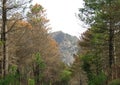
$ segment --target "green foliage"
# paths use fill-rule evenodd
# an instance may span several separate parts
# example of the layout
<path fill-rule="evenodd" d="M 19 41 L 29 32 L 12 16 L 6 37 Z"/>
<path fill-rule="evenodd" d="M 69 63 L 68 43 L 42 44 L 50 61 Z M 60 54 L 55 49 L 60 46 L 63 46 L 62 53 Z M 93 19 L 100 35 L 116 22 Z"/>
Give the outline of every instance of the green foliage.
<path fill-rule="evenodd" d="M 90 73 L 90 65 L 91 57 L 88 55 L 83 55 L 85 56 L 81 57 L 82 61 L 83 61 L 82 68 L 86 73 Z M 88 76 L 89 78 L 89 75 Z"/>
<path fill-rule="evenodd" d="M 34 59 L 34 63 L 35 67 L 34 65 L 34 71 L 35 83 L 43 83 L 39 81 L 43 81 L 42 80 L 44 76 L 44 73 L 43 73 L 45 69 L 46 66 L 44 61 L 41 56 L 39 52 L 35 54 L 34 56 L 35 58 Z"/>
<path fill-rule="evenodd" d="M 4 44 L 3 43 L 0 39 L 0 46 Z"/>
<path fill-rule="evenodd" d="M 6 76 L 5 79 L 1 79 L 0 81 L 0 85 L 11 85 L 9 84 L 15 85 L 19 85 L 19 83 L 17 79 L 18 79 L 19 75 L 15 74 L 17 75 L 10 74 Z"/>
<path fill-rule="evenodd" d="M 43 10 L 43 7 L 41 5 L 37 4 L 36 3 L 33 7 L 31 4 L 31 12 L 36 14 Z"/>
<path fill-rule="evenodd" d="M 96 57 L 95 58 L 93 54 L 87 54 L 81 57 L 82 61 L 83 61 L 82 68 L 86 73 L 88 78 L 88 85 L 103 85 L 105 82 L 107 78 L 106 78 L 106 75 L 103 72 L 102 73 L 100 67 L 97 66 L 97 65 L 99 61 L 98 62 L 95 62 L 97 60 L 95 59 Z M 99 68 L 97 69 L 97 72 L 94 72 L 94 69 Z M 92 69 L 94 65 L 94 69 Z M 96 71 L 96 70 L 95 70 Z"/>
<path fill-rule="evenodd" d="M 104 85 L 105 82 L 107 78 L 105 74 L 102 72 L 100 74 L 96 75 L 92 75 L 91 79 L 88 81 L 88 85 Z"/>
<path fill-rule="evenodd" d="M 70 70 L 66 69 L 62 71 L 60 76 L 61 84 L 66 85 L 68 85 L 68 83 L 71 77 L 72 73 Z"/>
<path fill-rule="evenodd" d="M 112 81 L 108 84 L 111 85 L 120 85 L 120 79 L 116 79 Z"/>
<path fill-rule="evenodd" d="M 68 81 L 70 78 L 72 73 L 68 70 L 63 70 L 63 72 L 61 74 L 61 80 L 66 81 Z"/>
<path fill-rule="evenodd" d="M 44 69 L 45 68 L 45 64 L 39 52 L 35 54 L 35 61 L 37 65 L 38 65 L 40 69 Z"/>
<path fill-rule="evenodd" d="M 5 76 L 5 78 L 0 79 L 0 85 L 19 85 L 19 80 L 20 74 L 17 73 L 17 70 L 15 66 L 12 66 L 10 69 L 10 73 L 9 74 Z"/>
<path fill-rule="evenodd" d="M 28 85 L 35 85 L 35 80 L 33 79 L 29 79 L 28 81 Z"/>
<path fill-rule="evenodd" d="M 119 22 L 120 19 L 117 14 L 119 14 L 119 10 L 115 10 L 120 8 L 120 4 L 117 2 L 120 0 L 84 0 L 85 4 L 84 3 L 84 8 L 82 8 L 80 9 L 80 13 L 78 14 L 80 19 L 90 26 L 90 29 L 87 31 L 91 33 L 92 37 L 92 38 L 87 36 L 89 33 L 84 34 L 83 43 L 86 43 L 86 47 L 81 45 L 81 47 L 85 48 L 85 53 L 83 55 L 82 62 L 83 60 L 82 69 L 86 72 L 88 79 L 89 85 L 103 85 L 106 79 L 105 75 L 103 74 L 107 72 L 108 72 L 108 68 L 108 67 L 104 69 L 102 68 L 104 67 L 103 64 L 107 65 L 109 64 L 105 62 L 113 62 L 114 60 L 114 55 L 111 53 L 114 53 L 113 46 L 114 48 L 114 43 L 112 43 L 114 40 L 114 32 L 116 28 L 118 30 L 115 26 L 116 26 L 115 24 Z M 114 63 L 109 63 L 110 68 L 111 66 Z M 102 71 L 103 73 L 101 73 Z M 108 74 L 110 73 L 106 73 Z M 111 68 L 110 69 L 111 71 Z"/>
<path fill-rule="evenodd" d="M 15 66 L 11 66 L 9 70 L 10 73 L 15 74 L 17 70 L 17 67 Z"/>

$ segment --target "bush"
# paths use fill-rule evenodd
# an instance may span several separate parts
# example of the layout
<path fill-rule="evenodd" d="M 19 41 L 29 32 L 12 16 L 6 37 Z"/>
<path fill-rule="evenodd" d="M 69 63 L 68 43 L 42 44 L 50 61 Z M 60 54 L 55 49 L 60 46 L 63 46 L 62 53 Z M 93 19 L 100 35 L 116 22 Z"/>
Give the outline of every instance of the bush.
<path fill-rule="evenodd" d="M 11 66 L 9 70 L 10 73 L 9 74 L 4 77 L 6 78 L 1 78 L 0 81 L 0 85 L 19 85 L 19 79 L 20 75 L 21 74 L 17 73 L 17 67 L 15 66 Z"/>
<path fill-rule="evenodd" d="M 35 80 L 33 79 L 29 79 L 28 81 L 28 85 L 35 85 Z"/>
<path fill-rule="evenodd" d="M 107 78 L 105 74 L 101 72 L 99 75 L 92 75 L 90 80 L 88 82 L 89 84 L 87 85 L 104 85 L 105 82 Z"/>
<path fill-rule="evenodd" d="M 68 85 L 68 83 L 71 77 L 72 72 L 67 69 L 66 69 L 62 71 L 60 76 L 61 84 L 62 85 Z"/>
<path fill-rule="evenodd" d="M 109 84 L 110 85 L 120 85 L 120 79 L 114 79 L 116 80 L 112 80 Z"/>
<path fill-rule="evenodd" d="M 10 74 L 8 75 L 3 79 L 4 78 L 0 79 L 0 85 L 19 85 L 19 79 L 18 81 L 19 75 L 17 74 Z"/>

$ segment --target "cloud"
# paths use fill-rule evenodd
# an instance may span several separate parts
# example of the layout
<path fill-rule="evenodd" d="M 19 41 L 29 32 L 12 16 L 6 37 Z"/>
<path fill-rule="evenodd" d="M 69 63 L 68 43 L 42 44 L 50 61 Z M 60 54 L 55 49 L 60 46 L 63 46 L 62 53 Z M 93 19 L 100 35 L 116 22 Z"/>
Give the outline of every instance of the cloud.
<path fill-rule="evenodd" d="M 83 29 L 80 28 L 82 28 L 79 24 L 78 26 L 78 21 L 76 17 L 75 18 L 75 13 L 79 12 L 78 11 L 78 8 L 83 7 L 83 1 L 81 0 L 34 0 L 34 4 L 36 2 L 41 4 L 47 11 L 47 16 L 49 20 L 50 18 L 50 23 L 53 31 L 63 30 L 61 31 L 68 33 L 69 33 L 69 34 L 78 36 L 79 33 L 83 32 Z"/>

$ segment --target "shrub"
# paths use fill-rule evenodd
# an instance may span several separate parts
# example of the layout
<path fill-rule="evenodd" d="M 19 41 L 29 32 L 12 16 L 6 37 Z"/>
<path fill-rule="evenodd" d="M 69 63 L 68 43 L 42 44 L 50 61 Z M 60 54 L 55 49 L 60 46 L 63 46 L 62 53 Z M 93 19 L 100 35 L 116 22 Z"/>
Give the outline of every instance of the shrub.
<path fill-rule="evenodd" d="M 120 79 L 114 79 L 116 80 L 112 80 L 109 84 L 110 85 L 120 85 Z"/>
<path fill-rule="evenodd" d="M 33 79 L 29 79 L 28 81 L 28 85 L 35 85 L 35 80 Z"/>

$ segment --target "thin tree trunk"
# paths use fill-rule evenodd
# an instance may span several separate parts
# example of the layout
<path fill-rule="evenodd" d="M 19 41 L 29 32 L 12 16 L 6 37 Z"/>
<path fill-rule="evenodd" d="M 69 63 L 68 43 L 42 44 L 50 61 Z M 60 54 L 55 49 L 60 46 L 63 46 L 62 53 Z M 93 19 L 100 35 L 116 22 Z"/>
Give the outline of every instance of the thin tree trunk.
<path fill-rule="evenodd" d="M 109 77 L 110 81 L 113 77 L 112 73 L 113 75 L 112 69 L 113 71 L 112 67 L 114 63 L 114 41 L 113 43 L 114 39 L 114 35 L 113 22 L 111 13 L 111 9 L 110 10 L 109 8 L 109 15 L 110 13 L 109 22 L 109 42 L 108 40 L 109 46 Z M 109 4 L 110 8 L 111 8 L 111 4 L 112 2 L 110 0 Z"/>
<path fill-rule="evenodd" d="M 109 34 L 109 67 L 112 68 L 113 60 L 113 50 L 114 52 L 113 47 L 113 32 L 111 31 L 113 31 L 110 27 Z"/>
<path fill-rule="evenodd" d="M 110 23 L 109 34 L 109 62 L 110 74 L 111 80 L 112 78 L 112 66 L 114 62 L 114 45 L 113 41 L 114 35 L 114 29 L 113 29 L 111 24 L 112 24 L 111 20 L 110 19 Z"/>
<path fill-rule="evenodd" d="M 3 63 L 3 76 L 5 77 L 7 73 L 7 65 L 8 67 L 7 63 L 6 50 L 6 24 L 7 18 L 6 20 L 7 15 L 6 10 L 6 0 L 3 0 L 2 5 L 3 6 L 2 9 L 2 24 L 1 35 L 1 39 L 3 44 L 2 49 Z"/>

